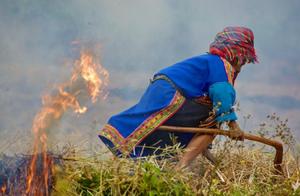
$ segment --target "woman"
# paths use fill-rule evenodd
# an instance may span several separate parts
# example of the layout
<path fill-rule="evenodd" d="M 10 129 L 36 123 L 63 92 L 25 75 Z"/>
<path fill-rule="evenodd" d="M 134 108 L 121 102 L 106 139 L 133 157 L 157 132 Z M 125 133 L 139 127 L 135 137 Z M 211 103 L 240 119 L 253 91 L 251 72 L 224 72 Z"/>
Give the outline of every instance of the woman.
<path fill-rule="evenodd" d="M 254 46 L 254 37 L 253 33 L 249 28 L 241 27 L 226 27 L 223 31 L 217 34 L 215 40 L 210 46 L 209 53 L 190 58 L 161 70 L 155 74 L 151 83 L 138 103 L 134 106 L 125 111 L 111 117 L 106 125 L 100 132 L 99 136 L 114 154 L 118 156 L 123 155 L 133 157 L 145 156 L 155 154 L 159 154 L 164 147 L 174 144 L 174 137 L 186 150 L 179 162 L 177 167 L 182 168 L 189 165 L 194 158 L 205 150 L 209 144 L 213 141 L 214 136 L 208 135 L 201 135 L 190 133 L 168 133 L 156 129 L 161 125 L 196 127 L 210 116 L 210 114 L 214 114 L 215 120 L 219 125 L 226 121 L 236 137 L 242 138 L 242 134 L 236 121 L 237 117 L 232 108 L 235 101 L 235 91 L 233 87 L 236 78 L 241 69 L 244 64 L 257 62 Z"/>

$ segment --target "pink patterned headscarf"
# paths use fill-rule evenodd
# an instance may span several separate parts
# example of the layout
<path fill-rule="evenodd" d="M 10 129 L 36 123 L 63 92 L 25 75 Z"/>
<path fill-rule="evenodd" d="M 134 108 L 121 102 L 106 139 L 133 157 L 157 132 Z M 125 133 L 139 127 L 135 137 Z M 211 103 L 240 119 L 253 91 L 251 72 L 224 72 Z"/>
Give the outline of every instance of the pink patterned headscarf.
<path fill-rule="evenodd" d="M 233 65 L 236 64 L 241 65 L 247 63 L 253 63 L 258 62 L 254 46 L 254 35 L 251 29 L 244 27 L 226 27 L 223 31 L 218 33 L 215 38 L 214 42 L 210 44 L 209 52 L 220 56 L 224 58 L 228 61 Z"/>

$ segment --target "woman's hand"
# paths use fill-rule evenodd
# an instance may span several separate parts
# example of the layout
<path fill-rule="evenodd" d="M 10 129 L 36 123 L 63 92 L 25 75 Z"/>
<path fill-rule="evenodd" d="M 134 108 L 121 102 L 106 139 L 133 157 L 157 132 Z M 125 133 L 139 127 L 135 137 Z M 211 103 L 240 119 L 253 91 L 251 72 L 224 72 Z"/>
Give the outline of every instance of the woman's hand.
<path fill-rule="evenodd" d="M 230 121 L 228 125 L 230 128 L 229 133 L 229 137 L 232 139 L 243 141 L 244 139 L 244 133 L 240 128 L 237 122 L 235 121 Z"/>

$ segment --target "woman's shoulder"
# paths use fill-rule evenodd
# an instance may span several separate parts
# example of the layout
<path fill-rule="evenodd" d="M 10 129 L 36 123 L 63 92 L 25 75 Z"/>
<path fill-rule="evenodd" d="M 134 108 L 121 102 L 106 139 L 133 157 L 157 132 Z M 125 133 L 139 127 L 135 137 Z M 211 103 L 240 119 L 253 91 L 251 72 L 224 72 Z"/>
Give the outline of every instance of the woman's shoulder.
<path fill-rule="evenodd" d="M 234 71 L 230 63 L 223 58 L 217 55 L 207 54 L 209 55 L 205 58 L 209 59 L 208 64 L 209 76 L 209 80 L 211 84 L 215 82 L 218 82 L 227 81 L 232 84 L 234 83 Z"/>

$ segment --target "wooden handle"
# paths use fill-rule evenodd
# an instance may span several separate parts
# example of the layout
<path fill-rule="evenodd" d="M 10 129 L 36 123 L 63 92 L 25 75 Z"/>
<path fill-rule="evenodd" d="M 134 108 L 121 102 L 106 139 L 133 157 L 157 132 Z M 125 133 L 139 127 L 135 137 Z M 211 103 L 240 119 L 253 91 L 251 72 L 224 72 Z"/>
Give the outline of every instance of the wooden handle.
<path fill-rule="evenodd" d="M 262 137 L 246 133 L 244 133 L 244 138 L 253 141 L 259 142 L 268 145 L 275 147 L 276 153 L 274 160 L 274 166 L 276 170 L 277 173 L 283 174 L 283 171 L 281 166 L 283 158 L 283 146 L 280 142 Z M 193 133 L 197 133 L 213 135 L 219 135 L 230 136 L 230 135 L 229 131 L 219 130 L 221 129 L 207 128 L 187 127 L 167 126 L 161 126 L 157 129 L 160 130 L 171 132 L 178 132 Z"/>

